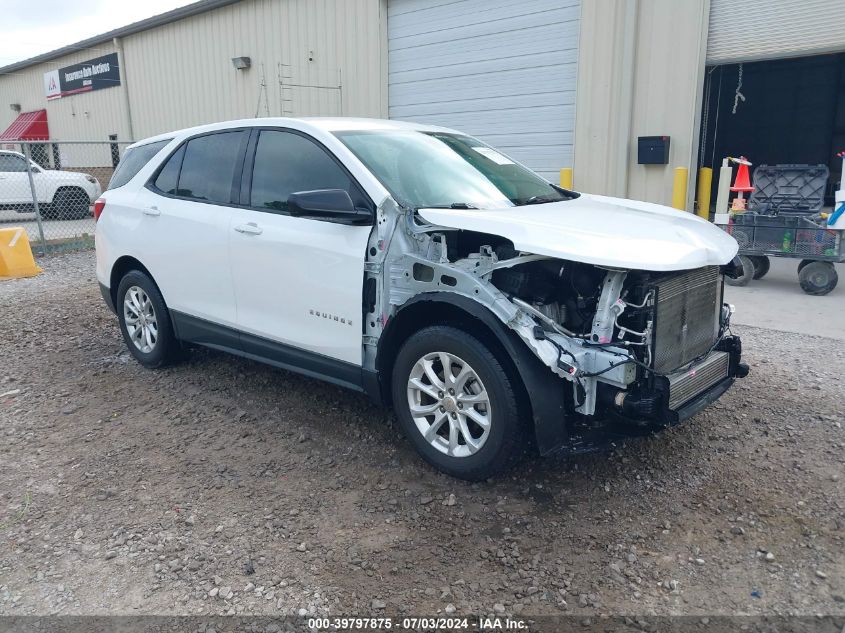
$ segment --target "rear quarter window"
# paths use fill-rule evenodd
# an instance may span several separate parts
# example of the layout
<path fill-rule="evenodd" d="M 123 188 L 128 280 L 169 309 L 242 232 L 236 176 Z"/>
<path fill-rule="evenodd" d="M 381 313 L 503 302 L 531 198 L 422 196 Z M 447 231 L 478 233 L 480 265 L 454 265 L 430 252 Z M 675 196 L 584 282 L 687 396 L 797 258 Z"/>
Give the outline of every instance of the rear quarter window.
<path fill-rule="evenodd" d="M 168 144 L 172 139 L 167 139 L 127 149 L 119 163 L 109 183 L 108 189 L 114 189 L 122 186 L 129 182 L 164 146 Z"/>

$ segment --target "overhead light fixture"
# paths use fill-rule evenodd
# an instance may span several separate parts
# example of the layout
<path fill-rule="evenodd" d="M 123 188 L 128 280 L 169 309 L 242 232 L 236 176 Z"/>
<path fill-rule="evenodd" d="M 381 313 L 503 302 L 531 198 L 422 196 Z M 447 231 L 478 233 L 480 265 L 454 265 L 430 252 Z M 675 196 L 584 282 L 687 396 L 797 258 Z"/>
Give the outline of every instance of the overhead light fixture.
<path fill-rule="evenodd" d="M 235 69 L 240 70 L 244 70 L 250 68 L 251 64 L 251 58 L 246 56 L 240 57 L 235 57 L 231 59 L 233 65 Z"/>

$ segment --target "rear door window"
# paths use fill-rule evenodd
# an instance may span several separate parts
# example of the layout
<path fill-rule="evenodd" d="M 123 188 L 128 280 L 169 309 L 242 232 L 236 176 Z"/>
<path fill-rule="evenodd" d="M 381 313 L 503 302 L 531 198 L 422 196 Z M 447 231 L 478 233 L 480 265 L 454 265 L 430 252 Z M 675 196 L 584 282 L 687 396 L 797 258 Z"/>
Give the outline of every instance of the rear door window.
<path fill-rule="evenodd" d="M 323 189 L 341 189 L 348 192 L 356 207 L 367 208 L 371 205 L 354 181 L 328 152 L 312 140 L 302 135 L 285 131 L 261 130 L 256 147 L 250 196 L 250 206 L 259 210 L 287 212 L 287 200 L 291 193 Z"/>
<path fill-rule="evenodd" d="M 131 180 L 163 147 L 169 143 L 172 139 L 167 139 L 127 149 L 119 163 L 109 183 L 108 189 L 112 189 L 123 186 Z"/>
<path fill-rule="evenodd" d="M 179 174 L 177 188 L 177 195 L 203 201 L 226 204 L 231 202 L 233 181 L 236 167 L 239 162 L 240 145 L 245 133 L 239 130 L 229 132 L 215 133 L 190 139 L 186 144 Z"/>

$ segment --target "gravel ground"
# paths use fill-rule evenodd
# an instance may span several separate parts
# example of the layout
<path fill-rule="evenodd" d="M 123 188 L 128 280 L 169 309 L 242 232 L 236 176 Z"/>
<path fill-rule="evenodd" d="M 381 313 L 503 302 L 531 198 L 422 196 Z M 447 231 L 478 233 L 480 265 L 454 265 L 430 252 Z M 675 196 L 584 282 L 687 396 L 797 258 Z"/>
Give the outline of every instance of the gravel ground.
<path fill-rule="evenodd" d="M 155 373 L 139 367 L 126 352 L 114 318 L 98 295 L 91 252 L 43 259 L 44 275 L 0 285 L 0 614 L 433 614 L 437 613 L 598 614 L 845 614 L 843 451 L 845 343 L 823 338 L 741 326 L 752 374 L 718 403 L 679 428 L 621 445 L 606 453 L 563 460 L 528 460 L 506 478 L 472 485 L 440 475 L 423 464 L 399 433 L 392 414 L 354 393 L 226 355 L 198 349 L 182 364 Z"/>

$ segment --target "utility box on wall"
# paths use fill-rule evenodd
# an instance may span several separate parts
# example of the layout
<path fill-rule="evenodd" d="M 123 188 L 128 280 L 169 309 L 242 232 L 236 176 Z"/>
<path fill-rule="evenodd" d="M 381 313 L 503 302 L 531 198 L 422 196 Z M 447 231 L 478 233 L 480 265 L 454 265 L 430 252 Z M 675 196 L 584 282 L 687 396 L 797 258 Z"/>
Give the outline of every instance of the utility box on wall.
<path fill-rule="evenodd" d="M 638 138 L 638 164 L 647 165 L 665 165 L 669 163 L 670 136 L 642 136 Z"/>

